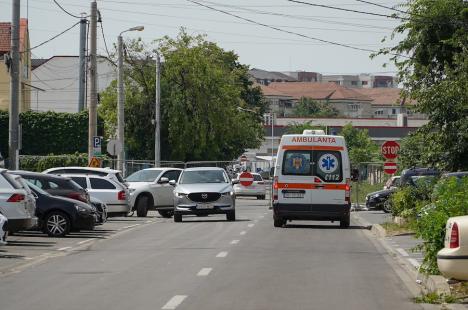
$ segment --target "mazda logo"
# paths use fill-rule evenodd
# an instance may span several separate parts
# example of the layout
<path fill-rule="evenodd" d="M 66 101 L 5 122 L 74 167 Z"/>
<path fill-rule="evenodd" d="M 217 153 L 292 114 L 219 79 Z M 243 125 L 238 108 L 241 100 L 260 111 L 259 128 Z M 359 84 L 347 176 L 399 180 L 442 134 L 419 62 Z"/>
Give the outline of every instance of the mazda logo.
<path fill-rule="evenodd" d="M 208 198 L 208 194 L 205 193 L 201 195 L 202 198 L 206 200 Z"/>

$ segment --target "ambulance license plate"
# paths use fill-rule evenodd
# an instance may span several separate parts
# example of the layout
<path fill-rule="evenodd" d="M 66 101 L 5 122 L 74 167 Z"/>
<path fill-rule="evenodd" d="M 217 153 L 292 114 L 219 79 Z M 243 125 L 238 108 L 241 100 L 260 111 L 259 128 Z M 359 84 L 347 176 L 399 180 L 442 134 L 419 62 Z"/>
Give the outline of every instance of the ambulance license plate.
<path fill-rule="evenodd" d="M 284 192 L 283 195 L 284 198 L 304 198 L 305 193 L 303 192 Z"/>

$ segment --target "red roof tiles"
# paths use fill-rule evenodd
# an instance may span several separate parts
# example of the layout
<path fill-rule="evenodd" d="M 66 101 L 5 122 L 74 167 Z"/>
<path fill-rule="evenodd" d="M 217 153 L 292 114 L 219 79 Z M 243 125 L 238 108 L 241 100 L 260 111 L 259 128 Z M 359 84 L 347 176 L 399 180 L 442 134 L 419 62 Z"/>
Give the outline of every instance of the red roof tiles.
<path fill-rule="evenodd" d="M 0 54 L 2 54 L 9 53 L 11 49 L 11 23 L 9 22 L 0 22 Z M 21 17 L 20 22 L 20 52 L 24 52 L 24 45 L 23 43 L 25 39 L 27 39 L 28 20 Z"/>

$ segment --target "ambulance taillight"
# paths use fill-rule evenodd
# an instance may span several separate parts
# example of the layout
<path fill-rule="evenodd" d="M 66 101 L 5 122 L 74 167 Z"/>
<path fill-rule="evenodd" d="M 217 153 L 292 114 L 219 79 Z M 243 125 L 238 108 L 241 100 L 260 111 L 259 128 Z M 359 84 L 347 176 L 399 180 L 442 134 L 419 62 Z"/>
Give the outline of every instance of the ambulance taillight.
<path fill-rule="evenodd" d="M 273 201 L 277 201 L 278 199 L 278 177 L 276 177 L 278 176 L 274 177 L 273 188 Z"/>
<path fill-rule="evenodd" d="M 345 201 L 349 204 L 351 204 L 351 197 L 350 192 L 351 188 L 350 183 L 350 179 L 346 179 L 345 196 Z"/>

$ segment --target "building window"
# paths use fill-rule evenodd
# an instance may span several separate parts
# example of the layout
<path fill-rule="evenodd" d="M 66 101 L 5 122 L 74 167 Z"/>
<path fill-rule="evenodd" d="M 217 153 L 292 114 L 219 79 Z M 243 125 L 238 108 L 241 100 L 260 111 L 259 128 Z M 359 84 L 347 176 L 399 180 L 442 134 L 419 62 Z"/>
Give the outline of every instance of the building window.
<path fill-rule="evenodd" d="M 381 108 L 380 110 L 377 110 L 373 113 L 376 115 L 381 116 L 385 113 L 384 112 Z"/>
<path fill-rule="evenodd" d="M 362 85 L 368 85 L 368 81 L 362 81 Z"/>
<path fill-rule="evenodd" d="M 351 85 L 353 86 L 357 86 L 358 85 L 357 81 L 351 81 Z"/>
<path fill-rule="evenodd" d="M 359 104 L 349 104 L 348 106 L 348 110 L 353 112 L 357 112 L 359 110 L 360 106 Z"/>
<path fill-rule="evenodd" d="M 392 115 L 398 114 L 397 113 L 397 109 L 396 108 L 392 108 Z"/>

